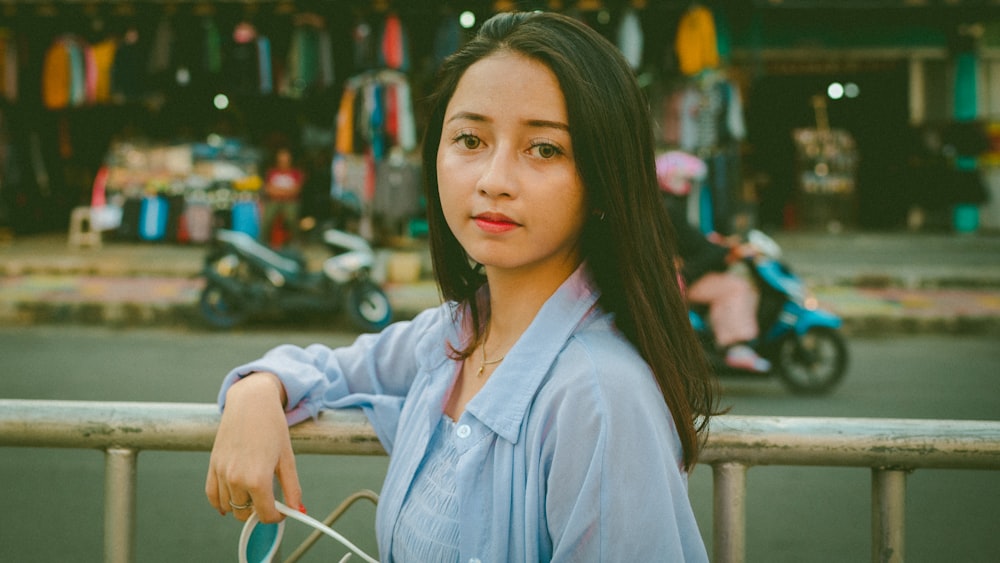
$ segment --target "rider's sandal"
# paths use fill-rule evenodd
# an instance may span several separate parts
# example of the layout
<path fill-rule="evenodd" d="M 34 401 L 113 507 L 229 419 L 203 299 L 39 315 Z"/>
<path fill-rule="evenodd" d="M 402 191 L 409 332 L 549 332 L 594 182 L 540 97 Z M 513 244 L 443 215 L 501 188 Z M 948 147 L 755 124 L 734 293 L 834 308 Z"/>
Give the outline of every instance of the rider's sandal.
<path fill-rule="evenodd" d="M 771 369 L 771 363 L 767 360 L 761 357 L 749 346 L 745 344 L 738 344 L 726 348 L 725 359 L 726 365 L 732 368 L 760 373 L 768 373 Z"/>

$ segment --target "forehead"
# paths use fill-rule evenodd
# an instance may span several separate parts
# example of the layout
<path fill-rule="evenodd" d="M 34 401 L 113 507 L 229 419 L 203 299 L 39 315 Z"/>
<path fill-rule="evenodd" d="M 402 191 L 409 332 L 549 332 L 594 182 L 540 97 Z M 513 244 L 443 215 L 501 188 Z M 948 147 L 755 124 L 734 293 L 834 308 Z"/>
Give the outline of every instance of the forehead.
<path fill-rule="evenodd" d="M 545 114 L 549 118 L 557 117 L 565 121 L 566 117 L 565 101 L 562 89 L 556 76 L 544 63 L 519 53 L 508 51 L 499 51 L 488 56 L 471 65 L 461 77 L 449 102 L 446 114 L 462 111 L 487 112 L 493 114 L 515 111 L 520 114 L 533 111 Z"/>

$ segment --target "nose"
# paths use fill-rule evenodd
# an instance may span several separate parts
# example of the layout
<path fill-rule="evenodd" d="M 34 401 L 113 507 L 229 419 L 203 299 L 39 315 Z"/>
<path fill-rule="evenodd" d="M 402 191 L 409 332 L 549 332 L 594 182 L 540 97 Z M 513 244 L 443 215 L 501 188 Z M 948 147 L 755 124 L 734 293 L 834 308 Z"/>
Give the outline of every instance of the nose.
<path fill-rule="evenodd" d="M 476 187 L 479 193 L 490 198 L 513 197 L 517 189 L 517 156 L 515 151 L 506 150 L 502 147 L 497 147 L 485 161 Z"/>

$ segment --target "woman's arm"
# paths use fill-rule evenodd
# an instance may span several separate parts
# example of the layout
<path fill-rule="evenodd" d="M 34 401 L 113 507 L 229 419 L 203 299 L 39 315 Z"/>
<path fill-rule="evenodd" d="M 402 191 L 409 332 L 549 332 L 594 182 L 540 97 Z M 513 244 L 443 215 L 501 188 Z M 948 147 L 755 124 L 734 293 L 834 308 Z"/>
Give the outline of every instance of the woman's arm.
<path fill-rule="evenodd" d="M 361 335 L 351 346 L 335 348 L 314 344 L 304 348 L 290 345 L 279 346 L 267 352 L 263 357 L 232 369 L 225 377 L 218 398 L 220 408 L 226 408 L 228 389 L 247 375 L 258 372 L 274 373 L 279 378 L 287 395 L 285 409 L 288 424 L 295 424 L 316 415 L 322 408 L 341 408 L 385 401 L 392 403 L 405 396 L 417 372 L 419 361 L 428 361 L 434 347 L 444 347 L 442 324 L 450 318 L 445 305 L 422 313 L 412 320 L 394 323 L 378 334 Z"/>
<path fill-rule="evenodd" d="M 231 505 L 244 506 L 250 499 L 263 522 L 279 521 L 282 517 L 274 508 L 273 477 L 277 476 L 286 504 L 297 507 L 301 505 L 301 490 L 297 476 L 288 427 L 317 414 L 321 408 L 362 406 L 387 449 L 391 446 L 402 401 L 417 372 L 419 354 L 427 354 L 428 344 L 420 344 L 426 335 L 434 333 L 443 311 L 432 310 L 421 314 L 414 321 L 395 323 L 378 335 L 362 335 L 349 347 L 334 349 L 318 344 L 303 348 L 288 345 L 276 347 L 261 358 L 234 369 L 226 376 L 218 397 L 222 415 L 212 452 L 205 493 L 213 507 L 223 514 L 233 510 L 237 518 L 244 520 L 250 516 L 250 509 L 236 509 Z"/>
<path fill-rule="evenodd" d="M 274 507 L 273 476 L 277 476 L 286 505 L 300 507 L 302 494 L 295 466 L 295 460 L 283 409 L 285 399 L 283 385 L 273 373 L 255 373 L 229 388 L 226 394 L 227 407 L 223 412 L 211 454 L 205 488 L 209 503 L 223 515 L 232 510 L 239 520 L 246 520 L 254 509 L 263 522 L 275 522 L 283 517 Z M 252 508 L 236 509 L 233 505 L 244 506 L 252 503 Z"/>

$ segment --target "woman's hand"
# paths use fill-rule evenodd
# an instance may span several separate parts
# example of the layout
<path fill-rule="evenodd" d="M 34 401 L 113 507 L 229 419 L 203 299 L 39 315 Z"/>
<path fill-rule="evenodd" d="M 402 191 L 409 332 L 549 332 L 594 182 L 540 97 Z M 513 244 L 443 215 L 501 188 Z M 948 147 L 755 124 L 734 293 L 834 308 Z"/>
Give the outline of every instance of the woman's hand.
<path fill-rule="evenodd" d="M 226 395 L 226 402 L 211 454 L 205 490 L 210 503 L 222 514 L 232 511 L 237 519 L 245 522 L 254 510 L 262 522 L 276 522 L 284 518 L 274 505 L 273 477 L 277 476 L 286 505 L 302 508 L 301 491 L 283 407 L 285 400 L 284 389 L 279 379 L 271 373 L 254 373 L 230 387 Z"/>

